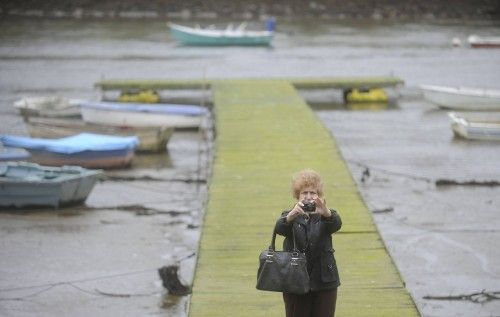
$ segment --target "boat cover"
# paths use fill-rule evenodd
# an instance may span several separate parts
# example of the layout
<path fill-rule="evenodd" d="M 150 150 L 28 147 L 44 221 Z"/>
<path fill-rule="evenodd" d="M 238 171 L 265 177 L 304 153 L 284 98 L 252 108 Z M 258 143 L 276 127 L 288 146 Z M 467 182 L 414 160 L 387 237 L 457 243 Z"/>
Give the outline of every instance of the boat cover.
<path fill-rule="evenodd" d="M 74 136 L 57 139 L 46 139 L 26 137 L 21 136 L 5 135 L 1 136 L 0 139 L 4 146 L 22 148 L 30 150 L 43 150 L 63 154 L 72 154 L 87 151 L 100 151 L 119 150 L 134 149 L 139 144 L 139 140 L 137 136 L 122 137 L 87 133 L 82 133 Z"/>
<path fill-rule="evenodd" d="M 155 104 L 133 103 L 106 102 L 82 101 L 77 104 L 81 107 L 117 111 L 144 112 L 152 113 L 173 114 L 178 115 L 195 116 L 199 116 L 204 115 L 208 112 L 206 108 L 194 105 L 168 104 Z"/>

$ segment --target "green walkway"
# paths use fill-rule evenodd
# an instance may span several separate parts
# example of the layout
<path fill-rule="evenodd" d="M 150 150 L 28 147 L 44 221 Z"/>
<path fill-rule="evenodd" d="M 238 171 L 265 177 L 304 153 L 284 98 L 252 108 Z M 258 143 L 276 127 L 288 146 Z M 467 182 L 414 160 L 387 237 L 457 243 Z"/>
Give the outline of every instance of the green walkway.
<path fill-rule="evenodd" d="M 329 206 L 338 210 L 343 220 L 343 228 L 334 237 L 334 245 L 342 283 L 337 304 L 337 316 L 419 316 L 414 303 L 403 286 L 400 277 L 385 248 L 332 137 L 315 116 L 289 82 L 276 80 L 221 81 L 213 86 L 216 124 L 216 151 L 208 202 L 202 234 L 190 308 L 190 317 L 224 316 L 285 316 L 281 293 L 262 292 L 255 289 L 259 252 L 268 246 L 275 221 L 282 211 L 293 204 L 290 187 L 292 173 L 305 168 L 313 168 L 323 176 L 326 184 L 325 195 Z M 281 247 L 282 239 L 276 242 Z"/>

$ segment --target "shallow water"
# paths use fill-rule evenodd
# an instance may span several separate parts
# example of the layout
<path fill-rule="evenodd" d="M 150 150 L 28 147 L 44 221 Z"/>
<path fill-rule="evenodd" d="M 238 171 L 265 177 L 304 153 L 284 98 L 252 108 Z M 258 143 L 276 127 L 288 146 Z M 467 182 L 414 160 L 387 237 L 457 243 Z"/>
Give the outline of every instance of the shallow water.
<path fill-rule="evenodd" d="M 500 24 L 479 22 L 422 24 L 412 23 L 300 21 L 279 23 L 279 31 L 272 48 L 198 48 L 178 46 L 169 36 L 164 22 L 123 20 L 85 21 L 77 20 L 5 19 L 0 21 L 0 133 L 27 134 L 22 120 L 10 104 L 21 96 L 56 94 L 70 97 L 91 98 L 98 96 L 92 85 L 102 78 L 119 78 L 303 77 L 385 75 L 395 75 L 405 80 L 405 89 L 391 93 L 404 96 L 398 103 L 380 111 L 374 106 L 365 111 L 350 111 L 358 107 L 329 107 L 331 102 L 339 101 L 340 92 L 329 91 L 307 95 L 309 100 L 320 100 L 324 105 L 315 108 L 319 117 L 336 138 L 370 210 L 393 208 L 391 212 L 375 213 L 374 217 L 389 250 L 421 312 L 426 316 L 488 316 L 500 311 L 499 301 L 477 304 L 464 301 L 425 301 L 422 296 L 472 293 L 483 289 L 495 291 L 500 279 L 500 255 L 495 244 L 500 230 L 498 188 L 458 187 L 436 188 L 432 181 L 441 178 L 464 180 L 500 180 L 499 145 L 489 142 L 467 142 L 453 139 L 445 113 L 423 101 L 416 87 L 420 84 L 456 85 L 497 88 L 500 81 L 500 51 L 450 47 L 452 37 L 464 39 L 470 34 L 500 35 Z M 10 316 L 96 315 L 153 315 L 184 316 L 188 298 L 165 297 L 155 269 L 163 265 L 181 261 L 181 277 L 190 281 L 195 258 L 188 256 L 196 250 L 205 193 L 210 137 L 202 133 L 183 131 L 175 133 L 168 147 L 168 155 L 136 157 L 133 169 L 109 172 L 114 178 L 98 184 L 87 201 L 86 209 L 0 214 L 0 298 L 0 314 Z M 362 183 L 361 175 L 366 166 L 370 168 L 371 177 Z M 143 178 L 136 181 L 119 180 L 129 177 Z M 149 182 L 142 177 L 153 177 L 159 180 Z M 102 293 L 125 295 L 130 297 L 109 296 Z M 195 104 L 205 97 L 195 96 Z"/>

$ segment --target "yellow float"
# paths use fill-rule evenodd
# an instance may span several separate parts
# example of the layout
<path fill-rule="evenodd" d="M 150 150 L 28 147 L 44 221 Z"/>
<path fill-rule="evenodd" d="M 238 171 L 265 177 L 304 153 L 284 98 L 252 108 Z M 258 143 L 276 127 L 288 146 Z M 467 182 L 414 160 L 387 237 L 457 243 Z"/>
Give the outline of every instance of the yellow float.
<path fill-rule="evenodd" d="M 160 98 L 159 94 L 155 91 L 150 89 L 146 90 L 142 90 L 138 91 L 132 90 L 126 91 L 121 94 L 118 99 L 119 102 L 126 102 L 149 103 L 156 103 L 160 102 Z"/>
<path fill-rule="evenodd" d="M 355 88 L 346 92 L 345 97 L 345 101 L 349 103 L 364 102 L 388 102 L 388 98 L 387 94 L 384 90 L 379 88 L 367 89 L 359 89 Z"/>

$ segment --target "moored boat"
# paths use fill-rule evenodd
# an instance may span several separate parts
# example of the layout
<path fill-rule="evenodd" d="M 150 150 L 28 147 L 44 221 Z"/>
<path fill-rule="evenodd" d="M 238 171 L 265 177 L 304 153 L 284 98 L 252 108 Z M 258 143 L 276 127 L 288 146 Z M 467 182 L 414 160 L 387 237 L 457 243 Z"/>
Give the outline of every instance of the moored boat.
<path fill-rule="evenodd" d="M 207 109 L 199 106 L 191 105 L 157 104 L 153 105 L 149 104 L 108 102 L 93 102 L 89 101 L 80 103 L 83 120 L 88 123 L 121 127 L 164 127 L 187 128 L 198 128 L 201 124 L 203 119 L 208 113 Z"/>
<path fill-rule="evenodd" d="M 3 161 L 21 161 L 29 159 L 31 155 L 26 151 L 22 149 L 10 149 L 0 148 L 0 162 Z"/>
<path fill-rule="evenodd" d="M 470 35 L 467 39 L 467 41 L 471 47 L 476 48 L 500 48 L 500 36 L 494 36 L 482 37 L 475 35 Z"/>
<path fill-rule="evenodd" d="M 451 121 L 451 126 L 455 135 L 466 139 L 477 140 L 491 140 L 500 141 L 500 113 L 462 113 L 450 112 L 448 115 Z"/>
<path fill-rule="evenodd" d="M 49 139 L 35 138 L 19 136 L 5 135 L 0 138 L 4 146 L 11 147 L 23 148 L 31 153 L 31 160 L 42 165 L 58 166 L 69 165 L 77 165 L 89 168 L 117 168 L 129 166 L 134 155 L 134 151 L 139 141 L 136 136 L 126 137 L 121 137 L 86 133 L 82 133 L 77 135 L 69 137 L 57 139 Z"/>
<path fill-rule="evenodd" d="M 244 23 L 234 29 L 231 24 L 224 29 L 203 28 L 197 27 L 194 28 L 180 25 L 173 23 L 168 23 L 172 36 L 179 42 L 184 45 L 203 46 L 266 46 L 270 45 L 274 35 L 274 30 L 270 29 L 261 31 L 251 31 L 245 29 L 246 24 Z"/>
<path fill-rule="evenodd" d="M 52 167 L 42 166 L 37 164 L 22 162 L 4 162 L 0 164 L 0 206 L 5 207 L 13 207 L 46 206 L 57 207 L 65 205 L 70 205 L 84 202 L 98 180 L 103 175 L 101 170 L 90 170 L 75 166 Z"/>
<path fill-rule="evenodd" d="M 420 87 L 424 94 L 424 98 L 436 104 L 441 108 L 461 110 L 500 110 L 500 90 L 459 87 L 460 88 L 429 85 L 421 85 Z"/>
<path fill-rule="evenodd" d="M 80 111 L 77 105 L 78 105 L 79 99 L 70 99 L 54 96 L 45 96 L 43 97 L 34 97 L 22 98 L 14 103 L 14 107 L 18 109 L 23 117 L 39 116 L 44 117 L 80 117 Z"/>
<path fill-rule="evenodd" d="M 117 127 L 86 123 L 84 121 L 76 119 L 66 119 L 46 118 L 32 117 L 27 119 L 26 123 L 30 136 L 36 138 L 60 138 L 74 135 L 85 132 L 108 135 L 129 136 L 137 136 L 139 139 L 139 144 L 136 150 L 148 152 L 162 152 L 166 151 L 166 146 L 175 128 L 167 127 L 144 127 L 140 128 L 128 127 Z"/>

